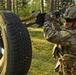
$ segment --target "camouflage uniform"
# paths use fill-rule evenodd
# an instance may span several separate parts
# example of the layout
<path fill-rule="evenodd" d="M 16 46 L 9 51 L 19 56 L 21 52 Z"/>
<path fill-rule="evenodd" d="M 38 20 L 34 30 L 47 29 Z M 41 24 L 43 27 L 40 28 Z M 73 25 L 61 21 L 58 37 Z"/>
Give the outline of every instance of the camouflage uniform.
<path fill-rule="evenodd" d="M 59 72 L 60 75 L 76 75 L 76 28 L 72 28 L 68 29 L 64 27 L 59 26 L 59 24 L 54 21 L 52 21 L 50 14 L 46 14 L 45 18 L 44 27 L 44 35 L 45 39 L 49 41 L 50 42 L 51 42 L 57 45 L 54 49 L 53 53 L 54 57 L 58 56 L 59 58 L 55 69 L 58 73 Z M 71 19 L 74 18 L 75 20 L 76 16 L 76 7 L 74 7 L 70 10 L 71 9 L 67 9 L 67 12 L 65 14 L 66 17 Z"/>

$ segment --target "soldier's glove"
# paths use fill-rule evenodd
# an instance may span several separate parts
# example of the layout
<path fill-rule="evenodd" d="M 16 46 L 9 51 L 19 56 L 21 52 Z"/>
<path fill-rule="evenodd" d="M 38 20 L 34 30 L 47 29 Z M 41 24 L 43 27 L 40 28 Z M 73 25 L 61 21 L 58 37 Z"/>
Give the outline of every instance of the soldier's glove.
<path fill-rule="evenodd" d="M 60 16 L 60 12 L 58 11 L 56 11 L 52 13 L 52 16 L 56 18 L 57 20 Z"/>
<path fill-rule="evenodd" d="M 53 48 L 52 54 L 55 59 L 56 57 L 57 55 L 59 58 L 60 48 L 55 44 Z"/>
<path fill-rule="evenodd" d="M 52 21 L 51 17 L 51 13 L 47 13 L 45 16 L 45 21 Z"/>
<path fill-rule="evenodd" d="M 45 14 L 47 13 L 39 13 L 36 18 L 36 22 L 39 26 L 37 27 L 42 27 L 44 23 L 45 19 Z"/>
<path fill-rule="evenodd" d="M 49 20 L 49 21 L 58 23 L 62 25 L 62 23 L 60 21 L 60 13 L 57 11 L 52 13 L 47 13 L 45 16 L 45 21 Z"/>

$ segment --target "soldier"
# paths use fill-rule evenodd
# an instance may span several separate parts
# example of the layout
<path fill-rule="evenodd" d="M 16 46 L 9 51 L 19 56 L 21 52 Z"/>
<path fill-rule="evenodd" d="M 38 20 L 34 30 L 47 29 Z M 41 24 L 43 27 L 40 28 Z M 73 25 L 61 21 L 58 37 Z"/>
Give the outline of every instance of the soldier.
<path fill-rule="evenodd" d="M 57 64 L 55 68 L 55 71 L 59 73 L 59 75 L 76 75 L 76 6 L 71 6 L 73 7 L 69 7 L 66 11 L 64 16 L 66 21 L 66 25 L 64 27 L 60 26 L 60 24 L 53 20 L 52 21 L 52 17 L 51 15 L 47 13 L 45 16 L 44 29 L 44 35 L 45 39 L 49 41 L 50 42 L 54 43 L 56 47 L 54 47 L 53 54 L 54 57 L 58 56 L 59 58 Z"/>

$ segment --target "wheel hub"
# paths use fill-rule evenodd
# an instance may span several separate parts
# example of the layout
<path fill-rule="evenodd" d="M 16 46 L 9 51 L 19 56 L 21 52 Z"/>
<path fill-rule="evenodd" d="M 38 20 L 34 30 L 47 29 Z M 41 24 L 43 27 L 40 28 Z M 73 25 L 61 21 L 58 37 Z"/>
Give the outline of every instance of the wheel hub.
<path fill-rule="evenodd" d="M 1 59 L 4 53 L 4 49 L 0 47 L 0 59 Z"/>

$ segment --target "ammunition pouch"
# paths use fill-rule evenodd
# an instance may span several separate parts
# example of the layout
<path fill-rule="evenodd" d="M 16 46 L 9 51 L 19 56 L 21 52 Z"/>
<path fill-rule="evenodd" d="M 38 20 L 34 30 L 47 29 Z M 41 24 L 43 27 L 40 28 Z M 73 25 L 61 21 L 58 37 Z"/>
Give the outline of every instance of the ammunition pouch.
<path fill-rule="evenodd" d="M 64 54 L 64 56 L 62 58 L 64 70 L 63 71 L 64 75 L 76 75 L 76 56 L 69 54 Z"/>
<path fill-rule="evenodd" d="M 58 60 L 55 68 L 55 72 L 58 72 L 59 74 L 60 75 L 76 75 L 76 55 L 72 55 L 74 54 L 73 51 L 71 55 L 68 49 L 68 47 L 66 47 L 55 44 L 53 48 L 53 52 L 52 53 L 55 59 L 57 55 L 58 56 Z"/>
<path fill-rule="evenodd" d="M 59 75 L 72 75 L 76 75 L 76 56 L 69 54 L 65 54 L 60 58 L 59 58 L 55 68 L 55 71 L 59 73 Z M 62 74 L 60 74 L 60 73 L 61 73 Z"/>

